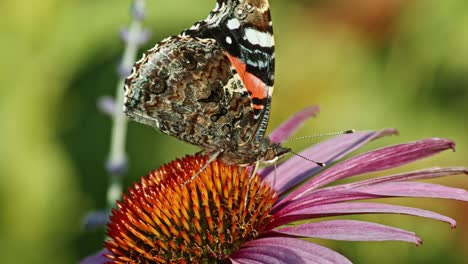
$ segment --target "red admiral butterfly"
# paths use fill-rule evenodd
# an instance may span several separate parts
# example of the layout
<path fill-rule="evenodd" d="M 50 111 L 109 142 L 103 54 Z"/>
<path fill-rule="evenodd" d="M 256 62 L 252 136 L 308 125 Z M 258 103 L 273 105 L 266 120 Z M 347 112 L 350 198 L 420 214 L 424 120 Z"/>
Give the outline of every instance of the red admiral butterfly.
<path fill-rule="evenodd" d="M 268 0 L 217 0 L 216 6 L 206 19 L 198 22 L 177 36 L 167 38 L 145 53 L 135 65 L 131 74 L 126 80 L 124 110 L 130 119 L 155 127 L 167 134 L 189 143 L 199 146 L 213 159 L 217 158 L 228 164 L 248 165 L 259 161 L 273 162 L 291 150 L 270 142 L 265 133 L 269 119 L 271 99 L 273 91 L 275 59 L 274 54 L 274 40 Z"/>

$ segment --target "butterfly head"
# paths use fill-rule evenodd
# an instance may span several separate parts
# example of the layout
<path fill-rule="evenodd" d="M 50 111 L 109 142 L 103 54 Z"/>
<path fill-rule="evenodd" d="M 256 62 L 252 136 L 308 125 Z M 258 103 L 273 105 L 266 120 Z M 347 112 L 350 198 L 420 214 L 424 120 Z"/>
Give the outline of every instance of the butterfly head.
<path fill-rule="evenodd" d="M 269 144 L 264 147 L 264 154 L 262 162 L 266 163 L 267 164 L 272 164 L 278 161 L 278 159 L 291 152 L 291 149 L 289 148 L 284 147 L 279 144 L 273 143 L 274 144 L 269 143 L 269 139 L 268 141 L 263 141 L 268 143 Z"/>

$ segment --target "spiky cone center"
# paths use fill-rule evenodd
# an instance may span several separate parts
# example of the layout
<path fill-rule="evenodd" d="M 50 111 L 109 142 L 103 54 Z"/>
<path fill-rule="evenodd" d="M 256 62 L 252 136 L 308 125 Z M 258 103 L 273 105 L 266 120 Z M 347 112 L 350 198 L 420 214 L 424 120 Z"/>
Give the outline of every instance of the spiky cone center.
<path fill-rule="evenodd" d="M 228 257 L 244 243 L 255 238 L 262 233 L 271 220 L 270 210 L 276 200 L 276 196 L 268 184 L 262 183 L 259 176 L 255 174 L 249 184 L 250 169 L 226 165 L 219 161 L 214 161 L 192 181 L 184 185 L 207 161 L 206 156 L 186 156 L 181 160 L 176 160 L 150 173 L 129 189 L 128 193 L 112 212 L 108 226 L 108 235 L 110 239 L 106 242 L 106 246 L 113 254 L 108 256 L 112 263 L 229 263 Z"/>

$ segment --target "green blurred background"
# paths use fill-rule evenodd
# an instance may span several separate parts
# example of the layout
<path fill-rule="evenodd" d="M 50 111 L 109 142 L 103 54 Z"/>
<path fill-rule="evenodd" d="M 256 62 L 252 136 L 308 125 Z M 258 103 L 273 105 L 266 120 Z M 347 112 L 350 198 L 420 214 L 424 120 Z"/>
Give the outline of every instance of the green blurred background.
<path fill-rule="evenodd" d="M 101 96 L 114 94 L 117 77 L 115 71 L 123 50 L 123 44 L 116 35 L 121 27 L 128 25 L 130 1 L 92 0 L 53 0 L 31 1 L 1 0 L 0 5 L 0 128 L 0 254 L 2 263 L 73 263 L 101 248 L 105 230 L 84 231 L 81 226 L 87 212 L 104 208 L 107 176 L 104 166 L 109 150 L 111 120 L 97 110 L 96 101 Z M 457 142 L 457 153 L 447 153 L 404 167 L 404 170 L 433 166 L 468 165 L 468 0 L 321 0 L 271 0 L 275 29 L 277 56 L 276 87 L 269 130 L 297 111 L 312 104 L 319 104 L 322 110 L 320 116 L 303 127 L 298 135 L 309 135 L 352 128 L 363 130 L 397 127 L 402 135 L 372 142 L 367 149 L 434 136 L 450 138 Z M 405 216 L 365 216 L 360 218 L 413 230 L 425 240 L 423 247 L 402 243 L 322 242 L 347 256 L 356 263 L 468 263 L 468 204 L 450 201 L 398 199 L 394 203 L 418 206 L 452 216 L 458 221 L 458 228 L 452 231 L 447 224 Z M 197 149 L 142 125 L 130 123 L 127 144 L 130 168 L 125 181 L 126 187 L 153 168 Z M 214 0 L 183 0 L 161 1 L 147 1 L 147 17 L 144 24 L 154 33 L 145 49 L 167 36 L 176 34 L 197 20 L 204 18 L 214 5 Z M 468 178 L 463 175 L 435 182 L 468 189 Z M 317 141 L 300 141 L 290 145 L 298 151 Z"/>

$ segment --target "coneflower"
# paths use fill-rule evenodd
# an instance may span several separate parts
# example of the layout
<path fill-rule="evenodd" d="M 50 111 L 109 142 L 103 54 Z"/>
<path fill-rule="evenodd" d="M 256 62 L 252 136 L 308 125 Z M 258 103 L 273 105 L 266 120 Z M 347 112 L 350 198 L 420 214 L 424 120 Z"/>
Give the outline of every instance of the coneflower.
<path fill-rule="evenodd" d="M 468 194 L 466 190 L 434 184 L 412 181 L 459 174 L 468 174 L 468 169 L 455 167 L 427 169 L 330 186 L 338 180 L 396 167 L 454 148 L 455 144 L 451 140 L 432 138 L 371 151 L 345 160 L 324 169 L 299 157 L 293 157 L 278 166 L 276 170 L 266 169 L 253 176 L 248 189 L 250 168 L 225 165 L 219 161 L 212 162 L 193 182 L 183 185 L 208 159 L 201 155 L 189 156 L 169 163 L 150 173 L 129 189 L 128 193 L 113 211 L 108 227 L 109 240 L 105 243 L 107 250 L 89 259 L 87 263 L 104 263 L 103 253 L 111 263 L 351 263 L 348 259 L 332 250 L 301 238 L 316 238 L 353 241 L 402 241 L 421 244 L 421 239 L 412 232 L 371 222 L 352 220 L 328 220 L 324 217 L 357 214 L 404 214 L 429 218 L 446 222 L 455 227 L 454 219 L 427 210 L 372 202 L 355 202 L 361 200 L 392 197 L 408 197 L 441 198 L 468 201 Z M 341 135 L 313 146 L 300 154 L 330 164 L 372 140 L 393 133 L 393 129 L 375 132 L 360 132 L 348 135 Z M 306 118 L 315 111 L 308 109 L 293 117 L 270 136 L 276 142 L 282 141 Z M 297 221 L 302 221 L 296 225 L 289 225 Z M 312 219 L 316 220 L 312 223 L 305 221 Z M 245 196 L 248 201 L 244 207 Z"/>

